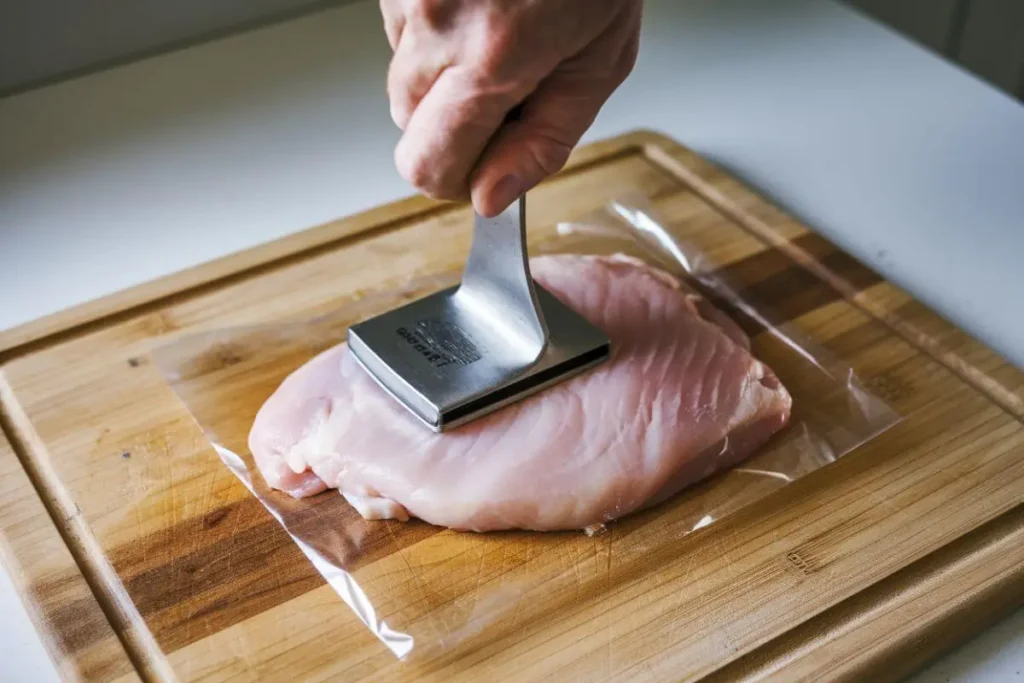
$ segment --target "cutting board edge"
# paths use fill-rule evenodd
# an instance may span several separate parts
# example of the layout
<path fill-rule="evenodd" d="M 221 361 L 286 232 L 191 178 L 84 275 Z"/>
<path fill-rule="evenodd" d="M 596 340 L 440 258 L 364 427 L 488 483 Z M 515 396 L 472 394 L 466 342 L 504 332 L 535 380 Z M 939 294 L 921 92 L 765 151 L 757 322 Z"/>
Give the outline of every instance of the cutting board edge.
<path fill-rule="evenodd" d="M 258 274 L 262 268 L 313 250 L 336 247 L 339 242 L 406 221 L 430 212 L 449 210 L 449 205 L 420 197 L 411 197 L 349 217 L 311 228 L 265 244 L 67 310 L 0 334 L 0 381 L 4 362 L 26 353 L 134 314 L 142 307 L 159 305 L 190 292 L 201 291 L 224 280 Z M 671 139 L 653 131 L 637 131 L 583 147 L 574 156 L 564 173 L 622 155 L 641 153 L 664 170 L 673 174 L 720 210 L 731 201 L 727 196 L 717 201 L 706 193 L 707 185 L 695 176 L 675 172 L 690 163 L 712 168 L 709 163 Z M 909 338 L 904 330 L 894 329 L 890 322 L 844 292 L 844 298 L 871 317 L 877 319 L 928 356 L 955 372 L 976 389 L 1012 414 L 1005 397 L 993 396 L 992 388 L 979 385 L 977 377 L 965 376 L 940 355 Z M 734 212 L 729 217 L 761 240 L 794 255 L 792 243 L 773 235 L 771 226 L 757 223 L 752 217 Z M 36 482 L 29 478 L 43 507 L 39 514 L 47 514 L 54 533 L 62 538 L 52 512 L 46 506 Z M 825 280 L 842 291 L 842 283 L 824 270 Z M 4 423 L 4 435 L 14 448 L 18 440 Z M 1019 583 L 1011 582 L 1006 591 L 1019 591 Z M 94 598 L 97 594 L 83 576 Z M 952 610 L 949 617 L 954 620 L 959 612 Z M 890 580 L 894 574 L 875 584 L 880 585 Z M 949 546 L 944 546 L 931 555 L 937 555 Z M 961 561 L 958 556 L 950 562 Z"/>
<path fill-rule="evenodd" d="M 452 204 L 416 195 L 305 229 L 259 245 L 89 301 L 0 332 L 0 368 L 13 359 L 62 340 L 133 315 L 151 307 L 243 277 L 254 276 L 273 265 L 377 231 L 383 231 L 431 212 L 450 210 Z M 733 199 L 722 194 L 693 169 L 698 168 L 707 173 L 724 174 L 716 166 L 678 141 L 656 130 L 640 128 L 575 149 L 560 176 L 572 174 L 589 166 L 637 152 L 663 171 L 675 177 L 730 220 L 762 242 L 778 249 L 840 292 L 846 300 L 983 393 L 1019 421 L 1024 423 L 1024 398 L 953 353 L 943 348 L 940 342 L 894 316 L 849 285 L 758 218 L 739 207 Z M 1024 370 L 1017 369 L 1000 355 L 928 307 L 928 316 L 967 338 L 968 343 L 983 348 L 1016 370 L 1017 384 L 1024 387 Z M 745 184 L 739 184 L 734 191 L 759 204 L 784 212 Z M 902 295 L 906 292 L 884 278 L 880 278 Z"/>
<path fill-rule="evenodd" d="M 0 366 L 0 431 L 12 457 L 17 458 L 21 471 L 40 504 L 33 517 L 45 517 L 72 560 L 66 567 L 75 582 L 80 578 L 88 589 L 89 605 L 99 609 L 132 666 L 132 673 L 146 680 L 173 680 L 175 675 L 144 621 L 126 595 L 120 579 L 100 548 L 93 532 L 75 504 L 67 498 L 63 484 L 50 466 L 45 447 L 40 446 L 32 424 L 21 408 Z M 14 552 L 11 562 L 17 561 L 16 572 L 26 564 L 22 556 Z M 0 533 L 8 521 L 5 516 L 0 515 Z M 70 619 L 64 626 L 72 626 Z M 62 623 L 53 615 L 57 624 Z"/>
<path fill-rule="evenodd" d="M 221 283 L 248 276 L 257 276 L 263 269 L 323 248 L 336 248 L 339 243 L 399 225 L 434 212 L 451 210 L 452 204 L 418 196 L 412 196 L 284 236 L 279 239 L 140 284 L 0 332 L 0 447 L 0 456 L 16 459 L 16 468 L 34 494 L 34 517 L 45 518 L 48 537 L 61 544 L 71 555 L 65 569 L 77 585 L 90 596 L 90 607 L 100 613 L 118 640 L 124 659 L 131 668 L 130 678 L 151 680 L 163 666 L 153 660 L 153 649 L 136 641 L 148 635 L 126 624 L 104 577 L 87 578 L 79 553 L 89 554 L 68 526 L 61 503 L 43 494 L 53 486 L 37 468 L 24 465 L 32 446 L 10 415 L 18 406 L 4 379 L 4 366 L 16 358 L 116 322 L 185 295 L 198 294 Z M 636 131 L 576 149 L 560 175 L 572 174 L 590 166 L 630 154 L 642 154 L 650 142 L 668 139 L 647 131 Z M 65 663 L 70 657 L 61 651 L 45 608 L 28 587 L 18 593 L 48 653 L 62 677 L 75 676 L 76 662 Z M 8 572 L 16 575 L 25 569 L 25 555 L 8 541 L 4 519 L 0 517 L 0 540 L 7 544 L 1 559 Z"/>
<path fill-rule="evenodd" d="M 846 680 L 865 680 L 896 683 L 1024 607 L 1024 502 L 822 612 L 816 614 L 756 648 L 737 657 L 702 680 L 708 683 L 731 681 L 751 682 L 780 677 L 787 680 L 805 680 L 797 670 L 806 658 L 819 658 L 823 646 L 834 646 L 849 656 L 827 675 Z M 857 640 L 857 633 L 876 619 L 885 618 L 900 610 L 911 610 L 915 601 L 935 600 L 936 596 L 943 602 L 939 608 L 928 610 L 926 619 L 918 619 L 869 657 L 859 657 L 855 642 L 844 647 L 843 638 Z M 992 564 L 1003 565 L 994 578 L 984 575 Z M 973 583 L 948 579 L 964 573 L 976 579 Z"/>
<path fill-rule="evenodd" d="M 1012 535 L 1024 538 L 1024 506 L 1017 506 L 900 570 L 880 580 L 865 590 L 804 621 L 754 650 L 742 655 L 708 677 L 707 681 L 760 681 L 767 672 L 785 673 L 785 667 L 803 651 L 815 631 L 823 632 L 828 629 L 842 638 L 844 625 L 854 624 L 871 612 L 890 611 L 918 595 L 908 589 L 916 579 L 945 575 L 964 567 L 981 567 L 988 563 L 993 553 L 1003 551 L 1000 541 Z M 851 674 L 877 681 L 898 680 L 952 648 L 968 640 L 1024 605 L 1024 568 L 1014 575 L 1005 572 L 994 588 L 987 582 L 941 587 L 950 597 L 943 612 L 934 619 L 900 635 L 898 646 L 892 646 L 875 658 L 859 662 Z M 43 608 L 31 594 L 21 593 L 20 597 L 50 657 L 65 680 L 69 680 L 68 656 L 61 652 L 48 628 Z M 84 577 L 76 561 L 72 580 L 87 588 L 95 608 L 103 612 L 121 645 L 121 654 L 133 673 L 117 680 L 141 680 L 132 647 L 125 647 L 123 630 L 115 628 L 89 580 Z M 18 571 L 19 553 L 9 542 L 7 530 L 0 524 L 0 537 L 6 545 L 0 559 L 8 571 Z M 0 423 L 0 446 L 8 445 L 6 451 L 0 448 L 0 456 L 19 459 L 8 435 L 8 422 L 5 417 Z M 23 471 L 27 484 L 32 485 L 39 515 L 51 516 L 34 484 Z M 1024 567 L 1024 543 L 1008 546 L 1015 550 L 1018 567 Z M 51 517 L 48 524 L 48 533 L 68 545 Z M 885 595 L 889 599 L 873 600 L 874 595 Z M 984 598 L 980 604 L 974 597 Z"/>
<path fill-rule="evenodd" d="M 780 251 L 840 293 L 846 301 L 866 315 L 883 324 L 891 331 L 975 388 L 1020 422 L 1024 424 L 1024 394 L 1015 393 L 957 354 L 944 348 L 941 342 L 918 327 L 894 315 L 868 295 L 858 290 L 753 214 L 741 208 L 740 203 L 722 193 L 692 169 L 704 167 L 714 173 L 722 173 L 718 168 L 689 149 L 658 133 L 645 132 L 651 139 L 643 146 L 647 158 L 666 172 L 676 177 L 722 214 L 763 243 Z M 1024 387 L 1024 370 L 1017 368 L 1002 356 L 927 306 L 927 317 L 941 326 L 954 330 L 975 348 L 981 348 L 1015 371 L 1016 384 Z M 743 183 L 732 190 L 757 204 L 772 206 L 779 214 L 793 218 Z M 907 299 L 915 299 L 880 275 L 878 279 Z M 847 254 L 862 267 L 873 272 L 872 268 Z"/>
<path fill-rule="evenodd" d="M 140 309 L 191 293 L 198 293 L 223 281 L 260 273 L 260 269 L 317 249 L 336 247 L 338 243 L 397 225 L 436 211 L 446 211 L 457 205 L 416 194 L 357 213 L 293 232 L 282 237 L 64 309 L 0 332 L 0 366 L 16 358 L 80 332 L 84 333 L 100 325 L 133 315 Z M 646 153 L 653 145 L 679 145 L 661 134 L 645 130 L 636 130 L 611 138 L 594 142 L 575 150 L 558 176 L 570 175 L 593 165 L 626 155 Z"/>
<path fill-rule="evenodd" d="M 108 608 L 102 603 L 92 583 L 86 576 L 42 495 L 39 486 L 29 473 L 18 450 L 19 444 L 4 406 L 0 401 L 0 460 L 10 460 L 1 463 L 3 471 L 9 472 L 18 477 L 20 486 L 30 487 L 33 493 L 21 501 L 32 518 L 42 520 L 43 543 L 62 546 L 69 556 L 62 559 L 58 568 L 65 583 L 62 588 L 80 596 L 80 610 L 88 612 L 96 620 L 103 619 L 98 628 L 109 629 L 109 640 L 116 651 L 112 655 L 117 662 L 113 665 L 127 671 L 119 680 L 141 680 L 135 661 L 121 634 L 111 621 Z M 85 677 L 84 663 L 62 647 L 59 635 L 53 631 L 53 614 L 48 610 L 45 596 L 38 594 L 36 588 L 21 580 L 27 573 L 24 542 L 14 531 L 13 524 L 7 513 L 0 516 L 0 563 L 8 574 L 22 604 L 47 654 L 62 680 L 78 680 Z M 14 518 L 20 522 L 26 510 Z M 40 539 L 32 538 L 33 545 L 40 543 Z M 5 381 L 0 371 L 0 384 Z"/>

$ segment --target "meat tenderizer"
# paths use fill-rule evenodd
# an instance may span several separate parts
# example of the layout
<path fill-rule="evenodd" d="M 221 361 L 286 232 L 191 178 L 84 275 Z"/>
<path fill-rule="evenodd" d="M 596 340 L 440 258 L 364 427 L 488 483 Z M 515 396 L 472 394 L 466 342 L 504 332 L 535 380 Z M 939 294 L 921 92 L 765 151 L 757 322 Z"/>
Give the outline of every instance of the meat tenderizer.
<path fill-rule="evenodd" d="M 502 213 L 490 220 L 475 213 L 472 245 L 460 284 L 349 327 L 347 341 L 358 363 L 392 396 L 435 433 L 450 429 L 517 401 L 601 363 L 610 356 L 610 342 L 606 335 L 534 282 L 530 272 L 526 242 L 525 197 L 521 197 Z"/>

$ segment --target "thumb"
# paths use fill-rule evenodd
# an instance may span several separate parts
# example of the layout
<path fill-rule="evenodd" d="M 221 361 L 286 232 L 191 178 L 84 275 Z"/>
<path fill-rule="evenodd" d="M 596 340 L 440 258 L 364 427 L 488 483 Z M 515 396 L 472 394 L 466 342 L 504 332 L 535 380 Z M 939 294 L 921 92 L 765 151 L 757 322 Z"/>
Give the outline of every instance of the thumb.
<path fill-rule="evenodd" d="M 605 84 L 591 81 L 575 82 L 554 75 L 547 80 L 524 102 L 519 118 L 508 122 L 499 129 L 483 153 L 473 172 L 470 184 L 472 201 L 477 212 L 484 216 L 498 215 L 520 196 L 545 179 L 563 168 L 572 150 L 592 123 L 611 91 Z"/>

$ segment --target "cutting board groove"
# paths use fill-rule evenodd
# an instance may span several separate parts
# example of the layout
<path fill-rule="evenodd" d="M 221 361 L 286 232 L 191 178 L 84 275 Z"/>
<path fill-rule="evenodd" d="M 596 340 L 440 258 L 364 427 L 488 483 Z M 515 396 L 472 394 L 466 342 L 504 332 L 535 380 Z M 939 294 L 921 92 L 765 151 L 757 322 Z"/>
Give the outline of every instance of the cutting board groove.
<path fill-rule="evenodd" d="M 688 238 L 714 256 L 721 272 L 773 322 L 792 325 L 856 370 L 869 388 L 901 412 L 902 422 L 840 460 L 672 545 L 656 540 L 674 532 L 673 506 L 643 513 L 612 527 L 602 558 L 577 535 L 512 534 L 499 544 L 414 523 L 370 526 L 357 576 L 371 583 L 393 575 L 392 605 L 422 617 L 507 572 L 564 567 L 554 579 L 537 588 L 544 596 L 509 622 L 500 619 L 464 644 L 408 666 L 399 665 L 347 611 L 285 533 L 229 474 L 160 378 L 147 353 L 154 342 L 198 330 L 313 317 L 377 292 L 426 287 L 430 277 L 455 275 L 468 246 L 467 210 L 415 197 L 136 287 L 0 335 L 0 446 L 0 485 L 32 482 L 28 492 L 0 510 L 5 562 L 18 576 L 34 619 L 66 679 L 291 680 L 297 678 L 476 680 L 485 675 L 516 678 L 756 680 L 773 675 L 789 680 L 857 676 L 890 681 L 1024 601 L 1022 594 L 1024 474 L 1024 374 L 887 281 L 699 157 L 655 133 L 639 132 L 579 149 L 564 172 L 531 193 L 531 242 L 551 240 L 555 220 L 583 220 L 624 192 L 639 191 Z M 185 371 L 267 390 L 257 349 L 228 345 L 198 359 Z M 784 362 L 758 320 L 730 310 L 770 364 Z M 417 583 L 399 581 L 397 554 L 425 571 Z M 311 506 L 340 515 L 336 499 L 322 498 Z M 281 361 L 297 365 L 306 351 L 294 349 Z"/>
<path fill-rule="evenodd" d="M 909 323 L 909 319 L 880 306 L 872 299 L 863 295 L 863 290 L 837 272 L 831 263 L 807 251 L 794 241 L 783 238 L 774 230 L 744 210 L 661 147 L 652 144 L 646 151 L 652 161 L 681 179 L 688 186 L 697 190 L 706 201 L 752 234 L 805 268 L 828 284 L 849 301 L 867 314 L 885 324 L 894 332 L 988 395 L 1008 412 L 1019 420 L 1024 421 L 1024 397 L 1020 392 L 1015 393 L 949 349 L 944 347 L 941 342 L 918 327 Z M 866 267 L 860 266 L 860 271 L 871 272 Z"/>
<path fill-rule="evenodd" d="M 942 649 L 952 647 L 989 623 L 1009 615 L 1024 599 L 1024 565 L 1015 562 L 1013 549 L 1024 544 L 1024 505 L 1020 505 L 876 584 L 741 657 L 704 679 L 705 683 L 763 679 L 783 675 L 785 680 L 868 680 L 874 671 L 885 670 L 887 680 L 900 680 L 928 661 L 932 651 L 914 641 L 939 642 Z M 878 621 L 898 622 L 925 619 L 944 610 L 951 611 L 943 620 L 932 621 L 924 634 L 917 631 L 894 638 L 892 629 L 880 630 L 870 638 L 871 659 L 858 649 L 843 647 L 843 642 L 867 631 Z M 971 587 L 950 605 L 941 585 L 957 581 Z"/>

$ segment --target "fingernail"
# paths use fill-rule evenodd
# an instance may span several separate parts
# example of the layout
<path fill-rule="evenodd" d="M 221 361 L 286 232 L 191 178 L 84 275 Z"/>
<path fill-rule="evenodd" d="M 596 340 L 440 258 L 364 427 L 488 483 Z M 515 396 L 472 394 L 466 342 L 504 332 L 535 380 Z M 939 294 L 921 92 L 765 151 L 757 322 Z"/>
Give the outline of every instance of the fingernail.
<path fill-rule="evenodd" d="M 500 211 L 508 207 L 513 201 L 517 200 L 524 191 L 523 182 L 515 175 L 510 174 L 503 177 L 493 188 L 491 194 L 493 205 Z"/>
<path fill-rule="evenodd" d="M 398 128 L 404 131 L 408 121 L 408 117 L 405 108 L 400 106 L 396 102 L 392 102 L 390 106 L 390 114 L 393 121 Z"/>

